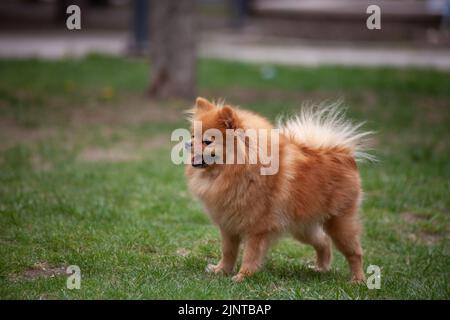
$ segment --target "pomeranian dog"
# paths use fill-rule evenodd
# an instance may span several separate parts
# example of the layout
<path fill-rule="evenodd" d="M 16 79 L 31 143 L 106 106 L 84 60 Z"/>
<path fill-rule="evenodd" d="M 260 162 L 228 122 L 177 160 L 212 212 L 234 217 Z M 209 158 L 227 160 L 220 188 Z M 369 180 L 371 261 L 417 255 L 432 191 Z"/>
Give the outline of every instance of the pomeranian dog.
<path fill-rule="evenodd" d="M 192 124 L 191 164 L 186 165 L 185 171 L 190 191 L 201 200 L 212 221 L 219 227 L 222 241 L 222 258 L 216 265 L 209 264 L 206 268 L 208 272 L 229 274 L 233 272 L 241 243 L 244 247 L 242 261 L 239 271 L 232 279 L 239 282 L 252 275 L 260 269 L 270 245 L 283 234 L 290 234 L 299 241 L 313 246 L 316 252 L 315 270 L 322 272 L 330 270 L 332 256 L 331 243 L 345 256 L 350 268 L 353 282 L 360 283 L 365 281 L 363 269 L 363 253 L 360 242 L 362 228 L 357 214 L 362 196 L 361 184 L 356 161 L 371 156 L 364 152 L 366 137 L 370 132 L 359 132 L 360 126 L 345 120 L 338 106 L 311 108 L 304 108 L 299 115 L 281 121 L 274 127 L 267 119 L 252 112 L 228 105 L 212 103 L 203 98 L 197 98 L 194 108 L 189 111 Z M 274 174 L 261 174 L 261 168 L 267 165 L 258 160 L 248 163 L 228 163 L 229 152 L 239 152 L 239 144 L 233 142 L 232 147 L 226 146 L 226 137 L 238 130 L 254 129 L 279 132 L 275 149 L 270 138 L 265 140 L 270 152 L 277 151 L 278 167 Z M 244 147 L 244 157 L 247 161 L 252 155 L 248 137 L 233 135 Z M 222 134 L 224 138 L 220 139 L 209 134 L 211 128 Z M 216 159 L 222 157 L 222 161 L 205 161 L 206 150 L 211 157 Z M 201 134 L 194 134 L 194 123 L 201 124 Z M 258 143 L 262 142 L 262 138 L 256 138 Z M 252 150 L 260 150 L 260 145 Z"/>

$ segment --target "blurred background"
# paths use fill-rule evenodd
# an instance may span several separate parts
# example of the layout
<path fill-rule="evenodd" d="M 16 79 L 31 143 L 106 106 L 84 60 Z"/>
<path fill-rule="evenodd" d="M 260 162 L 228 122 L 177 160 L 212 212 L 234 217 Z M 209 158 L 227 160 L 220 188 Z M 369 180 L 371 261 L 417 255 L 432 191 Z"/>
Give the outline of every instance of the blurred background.
<path fill-rule="evenodd" d="M 0 5 L 0 298 L 31 299 L 79 298 L 256 299 L 275 298 L 298 299 L 449 299 L 450 179 L 450 1 L 442 0 L 135 0 L 1 0 Z M 361 215 L 365 230 L 363 240 L 366 263 L 382 267 L 382 291 L 348 285 L 347 262 L 337 253 L 331 274 L 318 275 L 310 270 L 314 254 L 311 249 L 286 238 L 274 248 L 262 273 L 240 287 L 223 277 L 212 278 L 203 272 L 207 263 L 215 263 L 220 255 L 220 235 L 204 214 L 202 206 L 188 194 L 182 166 L 171 163 L 172 130 L 189 126 L 183 111 L 192 106 L 196 95 L 212 99 L 226 99 L 227 103 L 253 110 L 274 121 L 278 115 L 296 113 L 302 105 L 342 101 L 351 120 L 365 121 L 364 129 L 375 131 L 372 154 L 380 161 L 359 164 L 365 195 Z M 82 275 L 81 290 L 67 290 L 64 271 L 68 265 L 79 265 Z M 81 9 L 81 30 L 68 30 L 66 7 L 76 3 Z M 381 30 L 367 29 L 368 6 L 376 4 L 381 8 Z"/>
<path fill-rule="evenodd" d="M 169 38 L 176 38 L 169 51 L 176 51 L 181 47 L 184 55 L 193 50 L 201 57 L 216 58 L 242 61 L 305 65 L 337 64 L 342 65 L 384 66 L 414 66 L 450 69 L 450 37 L 449 33 L 450 5 L 448 0 L 276 0 L 186 0 L 177 3 L 145 0 L 6 0 L 0 2 L 0 56 L 33 56 L 51 58 L 66 56 L 82 56 L 93 52 L 117 55 L 148 55 L 152 46 L 157 52 L 162 42 L 170 44 Z M 66 9 L 72 3 L 81 7 L 81 30 L 69 32 L 65 27 L 67 16 Z M 365 10 L 374 3 L 381 8 L 381 30 L 370 30 L 364 26 L 369 15 Z M 192 63 L 192 58 L 185 58 L 186 63 Z M 160 50 L 159 55 L 167 55 L 164 50 Z M 172 10 L 167 16 L 164 10 Z"/>
<path fill-rule="evenodd" d="M 328 65 L 393 66 L 398 67 L 411 66 L 450 69 L 450 5 L 448 0 L 280 0 L 186 0 L 180 1 L 120 0 L 6 0 L 0 3 L 0 56 L 56 58 L 70 56 L 80 57 L 93 52 L 121 56 L 152 56 L 154 70 L 149 91 L 160 96 L 193 96 L 195 91 L 195 56 L 249 62 L 315 66 Z M 71 4 L 77 4 L 81 9 L 81 30 L 69 31 L 65 26 L 67 17 L 66 8 Z M 370 13 L 365 12 L 372 3 L 381 8 L 381 30 L 369 30 L 365 25 Z"/>

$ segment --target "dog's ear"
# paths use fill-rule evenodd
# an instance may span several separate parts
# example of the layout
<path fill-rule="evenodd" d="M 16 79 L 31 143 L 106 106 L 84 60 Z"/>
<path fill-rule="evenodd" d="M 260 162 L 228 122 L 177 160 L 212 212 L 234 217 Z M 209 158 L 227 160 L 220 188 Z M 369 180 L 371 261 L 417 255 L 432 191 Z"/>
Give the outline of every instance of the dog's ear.
<path fill-rule="evenodd" d="M 230 106 L 226 105 L 220 110 L 219 114 L 220 120 L 224 123 L 226 128 L 229 129 L 234 129 L 238 128 L 239 125 L 238 120 L 236 113 Z"/>
<path fill-rule="evenodd" d="M 198 97 L 196 100 L 196 107 L 198 111 L 209 111 L 215 108 L 214 104 L 213 104 L 206 99 L 201 97 Z"/>

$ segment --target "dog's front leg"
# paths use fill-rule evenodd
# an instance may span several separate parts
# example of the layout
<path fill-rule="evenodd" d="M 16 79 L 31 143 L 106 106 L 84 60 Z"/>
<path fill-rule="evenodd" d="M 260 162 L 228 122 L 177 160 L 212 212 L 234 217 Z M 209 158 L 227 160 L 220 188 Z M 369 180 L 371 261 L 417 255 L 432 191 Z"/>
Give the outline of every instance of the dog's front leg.
<path fill-rule="evenodd" d="M 240 239 L 239 236 L 234 235 L 224 230 L 221 230 L 222 246 L 222 257 L 220 261 L 217 265 L 209 264 L 206 269 L 209 272 L 230 274 L 233 270 L 235 265 L 239 250 Z"/>
<path fill-rule="evenodd" d="M 248 236 L 245 242 L 243 261 L 240 269 L 237 275 L 233 276 L 233 281 L 240 282 L 260 269 L 263 263 L 267 250 L 269 246 L 271 237 L 267 234 L 260 234 Z"/>

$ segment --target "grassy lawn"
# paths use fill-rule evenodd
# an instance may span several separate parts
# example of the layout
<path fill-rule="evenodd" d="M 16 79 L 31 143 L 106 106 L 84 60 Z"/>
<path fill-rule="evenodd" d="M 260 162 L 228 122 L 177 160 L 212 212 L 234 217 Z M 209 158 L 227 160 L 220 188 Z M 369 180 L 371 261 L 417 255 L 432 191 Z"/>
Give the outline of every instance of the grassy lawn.
<path fill-rule="evenodd" d="M 449 246 L 450 222 L 450 74 L 432 71 L 328 67 L 318 68 L 275 67 L 273 79 L 264 79 L 258 66 L 203 60 L 199 62 L 199 94 L 211 98 L 226 98 L 228 102 L 253 109 L 272 118 L 281 113 L 293 112 L 305 102 L 342 99 L 348 107 L 348 114 L 356 120 L 367 120 L 366 128 L 377 131 L 374 154 L 380 159 L 378 163 L 360 165 L 366 197 L 361 214 L 364 225 L 365 269 L 372 263 L 382 268 L 381 289 L 373 290 L 350 284 L 348 267 L 341 254 L 335 251 L 332 271 L 328 274 L 315 274 L 309 267 L 314 257 L 313 249 L 289 239 L 282 240 L 271 250 L 263 271 L 243 283 L 235 284 L 228 277 L 205 274 L 206 263 L 216 262 L 220 256 L 219 232 L 209 221 L 200 204 L 192 199 L 187 191 L 182 167 L 170 163 L 170 134 L 173 129 L 187 126 L 182 111 L 189 106 L 179 101 L 161 103 L 148 101 L 143 93 L 146 87 L 148 67 L 145 62 L 98 56 L 90 56 L 83 60 L 0 60 L 0 298 L 39 299 L 145 298 L 168 299 L 176 298 L 365 299 L 450 299 L 450 258 Z M 79 265 L 82 275 L 81 290 L 67 290 L 63 269 L 70 265 Z"/>

